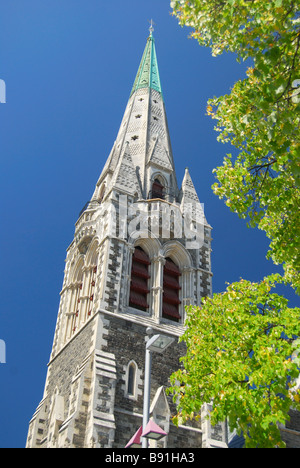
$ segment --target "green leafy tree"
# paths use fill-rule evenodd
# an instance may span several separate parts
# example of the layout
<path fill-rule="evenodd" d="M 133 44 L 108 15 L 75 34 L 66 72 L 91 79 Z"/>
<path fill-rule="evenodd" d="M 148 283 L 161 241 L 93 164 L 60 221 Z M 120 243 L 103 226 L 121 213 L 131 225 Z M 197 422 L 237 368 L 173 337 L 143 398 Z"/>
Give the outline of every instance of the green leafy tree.
<path fill-rule="evenodd" d="M 299 330 L 299 309 L 288 309 L 286 298 L 269 292 L 279 282 L 290 283 L 298 294 L 300 290 L 300 202 L 300 87 L 300 0 L 276 0 L 268 2 L 260 0 L 171 0 L 172 11 L 181 25 L 193 28 L 191 35 L 203 46 L 211 47 L 213 56 L 225 51 L 235 53 L 239 60 L 249 60 L 250 64 L 245 79 L 235 83 L 228 95 L 210 99 L 206 112 L 215 119 L 219 142 L 229 142 L 239 150 L 235 160 L 230 154 L 225 157 L 222 165 L 214 170 L 217 181 L 213 186 L 214 193 L 251 226 L 263 230 L 270 239 L 269 257 L 276 264 L 282 264 L 284 271 L 283 281 L 279 276 L 272 276 L 257 284 L 244 281 L 230 285 L 226 292 L 205 300 L 201 306 L 188 308 L 187 330 L 183 337 L 187 345 L 187 354 L 183 361 L 184 368 L 172 376 L 174 398 L 178 401 L 179 412 L 176 421 L 194 417 L 204 403 L 212 402 L 211 418 L 213 423 L 228 418 L 232 428 L 240 428 L 246 437 L 247 446 L 282 446 L 277 423 L 287 420 L 290 405 L 299 406 L 299 393 L 287 387 L 299 373 L 296 360 L 291 360 Z"/>
<path fill-rule="evenodd" d="M 218 197 L 225 199 L 228 206 L 241 217 L 249 219 L 249 224 L 265 231 L 267 236 L 271 239 L 269 255 L 276 264 L 283 264 L 287 280 L 300 292 L 300 238 L 299 234 L 300 218 L 300 123 L 299 115 L 300 105 L 300 55 L 300 0 L 198 0 L 188 1 L 180 0 L 171 2 L 174 14 L 178 17 L 180 24 L 192 27 L 194 31 L 191 35 L 199 41 L 200 45 L 212 47 L 213 56 L 228 51 L 235 52 L 240 60 L 250 59 L 253 64 L 247 71 L 247 78 L 234 84 L 230 94 L 210 100 L 206 110 L 217 122 L 216 129 L 222 142 L 231 142 L 240 152 L 235 162 L 230 154 L 225 159 L 223 165 L 215 170 L 218 181 L 213 188 Z"/>
<path fill-rule="evenodd" d="M 210 414 L 212 424 L 228 419 L 231 429 L 242 431 L 246 441 L 246 447 L 284 447 L 277 423 L 285 423 L 291 406 L 300 410 L 300 392 L 297 383 L 299 360 L 297 356 L 297 349 L 300 345 L 296 337 L 300 332 L 300 308 L 290 309 L 285 298 L 271 291 L 282 278 L 278 275 L 274 275 L 257 284 L 243 280 L 228 286 L 226 292 L 204 299 L 201 307 L 190 306 L 188 312 L 187 328 L 181 340 L 186 342 L 188 351 L 182 362 L 184 367 L 173 374 L 171 378 L 172 388 L 178 407 L 178 414 L 174 419 L 174 423 L 183 423 L 191 418 L 198 418 L 203 405 L 212 403 L 213 409 Z"/>

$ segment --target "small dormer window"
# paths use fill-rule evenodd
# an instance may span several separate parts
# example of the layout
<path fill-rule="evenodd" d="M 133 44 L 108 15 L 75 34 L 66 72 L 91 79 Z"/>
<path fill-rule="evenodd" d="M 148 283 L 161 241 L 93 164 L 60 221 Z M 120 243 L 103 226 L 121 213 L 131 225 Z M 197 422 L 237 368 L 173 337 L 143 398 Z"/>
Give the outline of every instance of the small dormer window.
<path fill-rule="evenodd" d="M 103 200 L 105 193 L 106 188 L 105 184 L 103 184 L 100 190 L 99 196 L 98 200 L 100 204 Z"/>
<path fill-rule="evenodd" d="M 164 199 L 164 187 L 161 182 L 157 179 L 155 179 L 152 186 L 152 198 L 157 198 Z"/>

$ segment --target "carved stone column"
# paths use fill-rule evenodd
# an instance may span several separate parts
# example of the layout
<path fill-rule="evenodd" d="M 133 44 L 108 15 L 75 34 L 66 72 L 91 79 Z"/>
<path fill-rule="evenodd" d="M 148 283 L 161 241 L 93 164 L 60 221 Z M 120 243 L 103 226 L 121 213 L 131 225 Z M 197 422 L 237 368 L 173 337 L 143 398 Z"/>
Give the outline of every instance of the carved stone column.
<path fill-rule="evenodd" d="M 165 264 L 165 257 L 159 255 L 153 259 L 154 270 L 154 274 L 153 276 L 154 280 L 152 288 L 152 294 L 153 298 L 152 305 L 152 311 L 153 317 L 158 324 L 162 315 L 162 305 L 163 283 L 163 268 Z"/>

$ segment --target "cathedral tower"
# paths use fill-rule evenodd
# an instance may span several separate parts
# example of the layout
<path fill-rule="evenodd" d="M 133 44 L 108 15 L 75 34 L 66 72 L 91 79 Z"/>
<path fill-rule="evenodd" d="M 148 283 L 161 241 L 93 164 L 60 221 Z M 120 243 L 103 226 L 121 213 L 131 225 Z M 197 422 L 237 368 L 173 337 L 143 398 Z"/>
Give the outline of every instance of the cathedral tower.
<path fill-rule="evenodd" d="M 211 428 L 206 418 L 189 426 L 174 427 L 171 418 L 175 408 L 165 392 L 169 377 L 179 366 L 179 358 L 184 352 L 184 345 L 177 340 L 184 331 L 185 305 L 200 303 L 201 297 L 211 295 L 211 229 L 206 220 L 188 169 L 187 168 L 180 188 L 177 181 L 158 67 L 152 27 L 150 32 L 118 134 L 91 198 L 80 214 L 75 226 L 74 238 L 67 250 L 65 270 L 57 321 L 43 397 L 30 422 L 27 441 L 27 448 L 52 447 L 123 448 L 142 425 L 145 372 L 145 344 L 150 335 L 162 334 L 174 340 L 163 354 L 153 353 L 151 373 L 150 417 L 168 434 L 156 444 L 162 447 L 188 448 L 226 446 L 224 426 Z"/>

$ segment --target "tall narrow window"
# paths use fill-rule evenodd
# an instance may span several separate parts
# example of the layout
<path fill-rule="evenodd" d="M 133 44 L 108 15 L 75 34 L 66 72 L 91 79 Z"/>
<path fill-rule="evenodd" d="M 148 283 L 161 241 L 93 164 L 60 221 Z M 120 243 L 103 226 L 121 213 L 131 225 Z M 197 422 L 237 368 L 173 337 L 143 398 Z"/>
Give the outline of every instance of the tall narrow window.
<path fill-rule="evenodd" d="M 69 286 L 69 303 L 68 310 L 66 310 L 66 319 L 65 340 L 69 339 L 74 333 L 78 331 L 80 317 L 82 305 L 83 274 L 83 269 L 84 263 L 82 257 L 78 262 L 76 266 L 75 270 L 72 276 L 72 280 Z"/>
<path fill-rule="evenodd" d="M 168 257 L 164 266 L 163 285 L 163 307 L 162 314 L 163 318 L 166 318 L 173 321 L 178 322 L 181 317 L 179 311 L 179 306 L 181 302 L 179 298 L 180 284 L 179 279 L 181 275 L 180 271 L 177 265 Z"/>
<path fill-rule="evenodd" d="M 150 263 L 148 255 L 139 247 L 136 247 L 132 258 L 131 282 L 130 289 L 130 295 L 129 304 L 130 306 L 143 311 L 147 311 L 149 306 L 148 303 L 148 295 L 149 291 L 148 286 L 148 282 L 150 277 L 149 272 L 149 267 Z"/>
<path fill-rule="evenodd" d="M 158 179 L 155 179 L 152 186 L 152 198 L 157 198 L 164 199 L 164 187 Z"/>
<path fill-rule="evenodd" d="M 136 373 L 136 367 L 135 363 L 131 362 L 129 365 L 128 370 L 127 393 L 129 396 L 133 396 L 135 395 L 135 391 Z"/>

